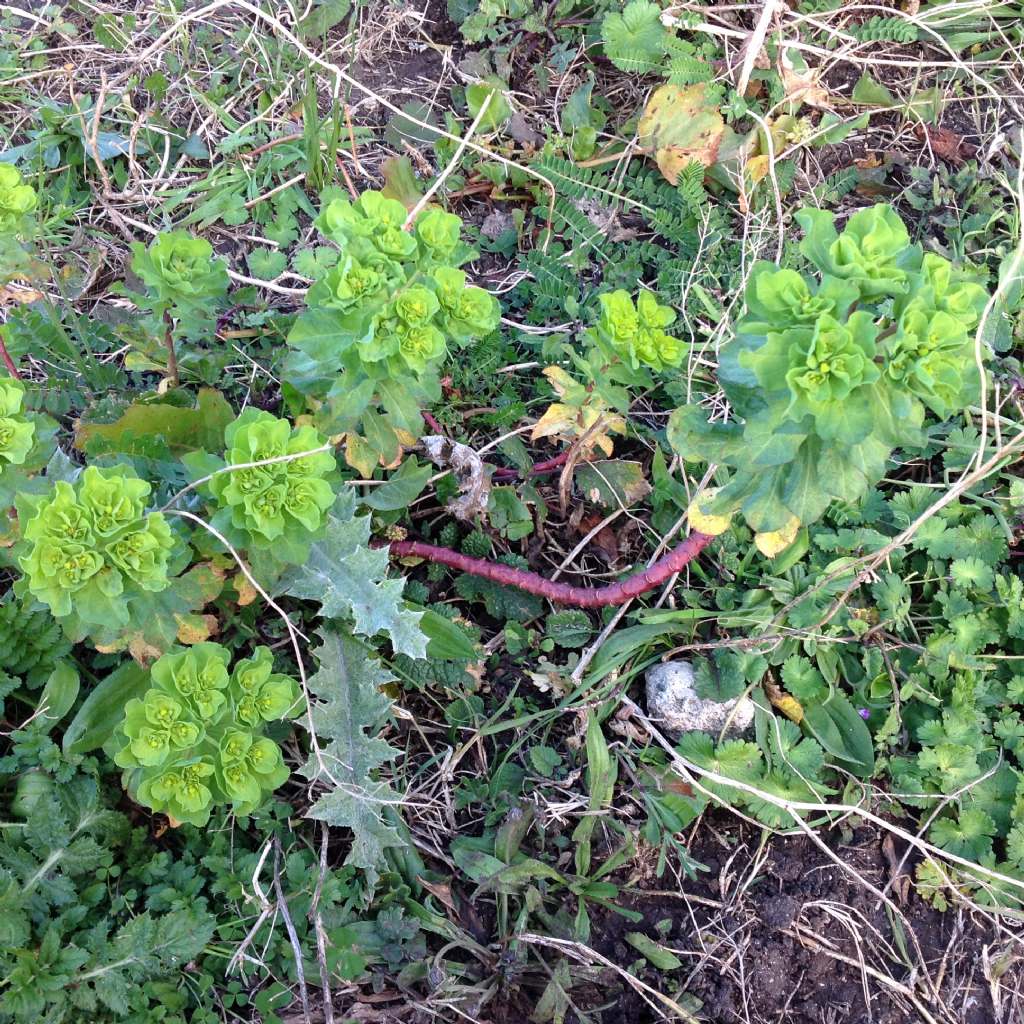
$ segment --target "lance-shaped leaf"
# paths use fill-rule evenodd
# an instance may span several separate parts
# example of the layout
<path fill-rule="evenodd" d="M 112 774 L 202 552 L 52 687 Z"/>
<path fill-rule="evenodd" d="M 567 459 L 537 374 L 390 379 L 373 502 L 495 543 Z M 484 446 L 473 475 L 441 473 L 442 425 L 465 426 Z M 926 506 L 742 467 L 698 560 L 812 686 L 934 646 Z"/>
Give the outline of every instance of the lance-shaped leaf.
<path fill-rule="evenodd" d="M 334 826 L 349 828 L 353 833 L 353 844 L 346 862 L 366 871 L 371 887 L 384 861 L 385 848 L 406 845 L 397 830 L 386 823 L 385 810 L 396 805 L 399 799 L 388 783 L 377 778 L 378 769 L 397 756 L 398 751 L 377 735 L 389 712 L 390 703 L 381 688 L 395 679 L 359 643 L 330 625 L 319 632 L 323 644 L 314 652 L 320 668 L 308 681 L 309 689 L 318 700 L 312 705 L 312 725 L 319 742 L 301 772 L 306 778 L 330 787 L 311 808 L 308 816 Z"/>
<path fill-rule="evenodd" d="M 282 579 L 279 590 L 287 595 L 318 601 L 324 618 L 340 618 L 351 615 L 356 633 L 369 637 L 384 633 L 391 639 L 394 650 L 414 658 L 423 658 L 426 652 L 426 638 L 418 626 L 421 613 L 408 610 L 401 599 L 405 580 L 387 578 L 388 557 L 387 548 L 369 548 L 370 518 L 354 516 L 355 498 L 348 492 L 340 498 L 330 513 L 324 538 L 313 545 L 309 558 L 303 565 L 291 568 Z"/>

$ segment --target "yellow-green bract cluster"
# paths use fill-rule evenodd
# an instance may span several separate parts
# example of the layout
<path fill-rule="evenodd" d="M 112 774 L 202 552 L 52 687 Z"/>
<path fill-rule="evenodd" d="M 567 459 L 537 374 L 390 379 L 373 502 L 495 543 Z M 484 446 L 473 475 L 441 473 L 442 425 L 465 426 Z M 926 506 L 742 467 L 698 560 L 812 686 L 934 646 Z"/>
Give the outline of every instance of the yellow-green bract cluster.
<path fill-rule="evenodd" d="M 629 293 L 622 289 L 599 296 L 601 311 L 595 330 L 599 338 L 605 341 L 635 370 L 642 364 L 656 370 L 679 366 L 685 351 L 684 343 L 663 330 L 675 321 L 677 315 L 671 308 L 658 303 L 653 293 L 645 291 L 640 293 L 635 304 Z"/>
<path fill-rule="evenodd" d="M 315 223 L 322 233 L 342 247 L 339 262 L 308 293 L 309 306 L 338 311 L 341 325 L 352 337 L 364 364 L 385 364 L 393 374 L 408 369 L 419 375 L 445 355 L 449 341 L 458 345 L 491 332 L 498 324 L 499 308 L 495 299 L 483 289 L 466 284 L 466 275 L 456 267 L 467 257 L 460 241 L 461 219 L 439 209 L 428 210 L 417 219 L 414 233 L 404 229 L 407 212 L 403 204 L 370 190 L 353 203 L 338 198 L 327 205 Z"/>
<path fill-rule="evenodd" d="M 12 379 L 0 379 L 0 470 L 4 464 L 19 465 L 24 463 L 33 444 L 35 433 L 35 425 L 21 416 L 25 390 L 19 381 Z"/>
<path fill-rule="evenodd" d="M 160 512 L 145 513 L 145 505 L 151 488 L 128 467 L 90 468 L 85 469 L 76 485 L 58 480 L 49 496 L 18 495 L 17 507 L 28 552 L 19 559 L 30 592 L 60 618 L 74 613 L 85 623 L 97 626 L 124 625 L 128 620 L 127 600 L 137 591 L 160 591 L 168 586 L 167 565 L 175 541 L 164 517 Z"/>
<path fill-rule="evenodd" d="M 139 243 L 133 243 L 132 270 L 149 288 L 156 299 L 169 305 L 189 309 L 202 309 L 204 303 L 221 298 L 226 294 L 229 283 L 226 265 L 223 260 L 214 257 L 212 246 L 204 239 L 194 237 L 185 231 L 160 232 L 147 249 Z"/>
<path fill-rule="evenodd" d="M 151 689 L 126 703 L 124 717 L 115 734 L 121 744 L 114 761 L 125 770 L 125 786 L 134 797 L 153 810 L 167 814 L 176 823 L 206 824 L 215 805 L 230 805 L 237 814 L 249 814 L 290 775 L 276 743 L 264 735 L 265 723 L 287 717 L 297 707 L 298 687 L 290 677 L 273 672 L 273 657 L 268 648 L 261 647 L 229 671 L 231 653 L 219 644 L 207 642 L 162 656 L 150 668 Z"/>
<path fill-rule="evenodd" d="M 243 467 L 214 475 L 209 487 L 221 506 L 229 512 L 231 525 L 246 534 L 252 546 L 265 547 L 304 541 L 321 526 L 334 498 L 333 488 L 325 478 L 337 465 L 331 451 L 323 451 L 324 441 L 315 429 L 305 426 L 293 429 L 290 423 L 264 411 L 248 408 L 225 431 L 227 465 Z M 316 452 L 291 459 L 286 457 L 303 452 Z"/>
<path fill-rule="evenodd" d="M 839 233 L 831 212 L 805 209 L 795 216 L 806 232 L 799 249 L 818 273 L 808 274 L 762 262 L 754 266 L 746 292 L 746 311 L 736 328 L 736 338 L 721 349 L 718 377 L 737 420 L 711 424 L 698 406 L 686 406 L 674 413 L 668 430 L 674 447 L 684 456 L 735 468 L 705 511 L 719 517 L 739 510 L 756 533 L 780 533 L 791 541 L 800 525 L 818 520 L 832 500 L 856 502 L 883 476 L 892 449 L 921 447 L 926 409 L 945 420 L 969 405 L 981 388 L 974 335 L 989 294 L 975 277 L 936 254 L 922 252 L 895 211 L 881 204 L 856 212 Z"/>
<path fill-rule="evenodd" d="M 37 203 L 37 194 L 31 186 L 24 184 L 20 172 L 10 164 L 0 162 L 0 235 L 18 233 L 29 215 L 35 210 Z"/>

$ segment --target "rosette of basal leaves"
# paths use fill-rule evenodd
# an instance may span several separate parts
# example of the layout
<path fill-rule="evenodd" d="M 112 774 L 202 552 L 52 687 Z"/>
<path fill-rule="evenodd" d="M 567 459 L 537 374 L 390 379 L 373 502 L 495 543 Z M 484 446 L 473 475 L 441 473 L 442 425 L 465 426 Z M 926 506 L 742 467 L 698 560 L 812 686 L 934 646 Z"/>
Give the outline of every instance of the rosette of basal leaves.
<path fill-rule="evenodd" d="M 861 296 L 867 299 L 908 294 L 911 285 L 910 276 L 918 272 L 921 262 L 920 246 L 911 245 L 908 231 L 896 211 L 886 204 L 877 204 L 852 215 L 841 233 L 837 232 L 834 223 L 834 214 L 829 211 L 806 209 L 797 213 L 796 218 L 806 232 L 800 247 L 805 256 L 822 272 L 857 285 Z"/>
<path fill-rule="evenodd" d="M 144 592 L 160 592 L 169 585 L 168 563 L 176 542 L 162 513 L 144 511 L 151 486 L 126 467 L 103 468 L 91 466 L 84 470 L 76 485 L 60 480 L 46 496 L 19 495 L 17 505 L 25 552 L 18 561 L 25 575 L 21 584 L 58 618 L 74 617 L 86 632 L 125 626 L 129 621 L 129 600 Z"/>
<path fill-rule="evenodd" d="M 841 234 L 836 231 L 831 213 L 804 211 L 796 216 L 808 231 L 800 247 L 819 273 L 813 276 L 764 262 L 754 265 L 745 293 L 745 309 L 732 340 L 721 350 L 718 377 L 735 418 L 711 424 L 699 406 L 686 406 L 674 412 L 669 429 L 670 442 L 682 456 L 729 467 L 728 477 L 699 508 L 699 516 L 726 517 L 741 511 L 763 552 L 776 554 L 794 540 L 800 528 L 818 519 L 833 499 L 855 504 L 884 474 L 892 450 L 921 448 L 926 410 L 945 420 L 970 405 L 980 386 L 973 335 L 989 293 L 968 274 L 934 253 L 923 256 L 892 208 L 881 205 L 854 214 Z"/>
<path fill-rule="evenodd" d="M 36 207 L 38 199 L 35 189 L 23 182 L 20 172 L 13 165 L 0 162 L 0 284 L 12 277 L 26 274 L 31 261 L 27 252 L 18 239 L 28 237 L 30 232 L 31 216 Z"/>
<path fill-rule="evenodd" d="M 329 435 L 345 434 L 348 462 L 367 475 L 378 464 L 393 464 L 401 449 L 422 431 L 421 408 L 440 399 L 439 367 L 450 352 L 492 332 L 499 325 L 499 303 L 483 289 L 470 285 L 459 266 L 476 254 L 460 240 L 461 219 L 437 208 L 423 212 L 412 227 L 407 227 L 408 212 L 402 204 L 370 190 L 354 201 L 335 199 L 326 205 L 315 223 L 320 231 L 341 248 L 339 261 L 308 289 L 306 311 L 298 318 L 287 340 L 292 350 L 285 365 L 286 392 L 293 398 L 293 409 L 310 397 L 317 400 L 316 423 Z"/>
<path fill-rule="evenodd" d="M 149 307 L 158 319 L 168 313 L 188 332 L 195 333 L 210 323 L 210 312 L 225 299 L 229 284 L 226 262 L 215 256 L 210 242 L 181 231 L 159 233 L 147 249 L 140 243 L 133 243 L 131 269 L 147 286 L 147 295 L 139 298 L 140 303 Z M 162 330 L 154 325 L 159 334 Z"/>
<path fill-rule="evenodd" d="M 144 282 L 159 301 L 172 306 L 194 305 L 224 296 L 229 285 L 224 260 L 214 259 L 212 246 L 205 240 L 181 231 L 159 233 L 147 249 L 139 243 L 133 243 L 132 271 Z"/>
<path fill-rule="evenodd" d="M 296 564 L 304 560 L 335 499 L 330 477 L 337 467 L 334 455 L 324 449 L 324 439 L 310 425 L 293 428 L 289 421 L 250 407 L 228 426 L 225 432 L 224 465 L 241 467 L 214 474 L 208 488 L 222 510 L 214 519 L 214 524 L 231 528 L 246 549 L 270 549 L 279 560 Z M 288 459 L 303 452 L 314 453 Z"/>
<path fill-rule="evenodd" d="M 240 660 L 230 672 L 231 653 L 219 644 L 207 642 L 163 655 L 150 668 L 151 687 L 140 697 L 126 702 L 123 720 L 115 731 L 115 762 L 125 770 L 124 785 L 133 797 L 156 812 L 167 814 L 173 823 L 206 824 L 214 807 L 228 805 L 237 814 L 250 814 L 289 777 L 277 742 L 264 735 L 266 724 L 293 715 L 298 707 L 298 687 L 292 678 L 274 671 L 270 649 L 260 646 L 250 658 Z"/>

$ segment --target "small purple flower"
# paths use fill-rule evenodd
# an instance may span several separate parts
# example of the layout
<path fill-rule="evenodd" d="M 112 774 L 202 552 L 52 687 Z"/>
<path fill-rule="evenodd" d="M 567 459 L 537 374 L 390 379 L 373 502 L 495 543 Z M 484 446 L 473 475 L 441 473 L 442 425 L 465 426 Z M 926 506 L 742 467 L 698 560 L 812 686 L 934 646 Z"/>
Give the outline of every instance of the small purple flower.
<path fill-rule="evenodd" d="M 867 708 L 858 708 L 858 713 L 862 719 L 866 720 L 870 718 L 871 711 Z"/>

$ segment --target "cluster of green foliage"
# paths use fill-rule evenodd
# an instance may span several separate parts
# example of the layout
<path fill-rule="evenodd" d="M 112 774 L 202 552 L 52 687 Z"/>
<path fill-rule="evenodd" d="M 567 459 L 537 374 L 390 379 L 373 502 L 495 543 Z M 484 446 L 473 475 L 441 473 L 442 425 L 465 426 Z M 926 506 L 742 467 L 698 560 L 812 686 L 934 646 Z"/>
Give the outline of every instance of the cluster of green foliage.
<path fill-rule="evenodd" d="M 16 281 L 0 336 L 29 381 L 0 377 L 0 562 L 15 583 L 0 603 L 0 775 L 8 807 L 0 834 L 0 1022 L 174 1024 L 291 1019 L 301 981 L 424 991 L 469 1017 L 508 987 L 541 991 L 532 1020 L 553 1021 L 590 1012 L 567 960 L 536 961 L 517 935 L 527 929 L 590 945 L 611 913 L 630 923 L 631 973 L 682 967 L 622 895 L 634 861 L 696 872 L 682 834 L 713 801 L 685 785 L 615 702 L 669 646 L 718 645 L 695 660 L 697 693 L 710 700 L 754 699 L 754 733 L 737 740 L 690 734 L 677 748 L 692 765 L 722 777 L 707 790 L 771 829 L 793 824 L 773 800 L 851 803 L 880 788 L 943 849 L 979 865 L 949 878 L 934 863 L 918 869 L 919 891 L 942 906 L 954 884 L 980 901 L 1019 909 L 1024 867 L 1023 589 L 1012 551 L 1024 504 L 1019 486 L 995 475 L 948 502 L 864 578 L 859 565 L 919 518 L 983 445 L 969 409 L 995 373 L 1016 393 L 1019 287 L 990 295 L 1017 228 L 1000 186 L 970 163 L 959 172 L 904 168 L 892 203 L 919 215 L 909 230 L 889 205 L 856 212 L 840 232 L 829 209 L 887 170 L 844 166 L 811 187 L 800 246 L 782 238 L 776 264 L 747 262 L 789 226 L 775 205 L 804 187 L 802 149 L 834 143 L 869 123 L 863 106 L 938 124 L 939 89 L 906 104 L 865 74 L 852 94 L 859 116 L 842 119 L 811 98 L 825 87 L 797 50 L 770 38 L 742 96 L 717 72 L 732 56 L 699 13 L 641 0 L 559 0 L 543 10 L 522 0 L 448 0 L 464 40 L 491 44 L 465 57 L 440 138 L 434 100 L 392 117 L 384 139 L 417 155 L 383 164 L 384 189 L 351 200 L 337 188 L 341 150 L 380 139 L 375 128 L 345 125 L 337 97 L 323 116 L 319 81 L 278 38 L 239 28 L 229 46 L 291 75 L 302 137 L 277 137 L 274 118 L 228 113 L 246 83 L 236 60 L 214 62 L 201 98 L 224 131 L 184 138 L 156 114 L 184 83 L 156 71 L 98 111 L 89 97 L 41 103 L 0 161 L 0 286 Z M 691 507 L 691 481 L 670 448 L 689 463 L 713 464 L 717 495 L 692 508 L 691 526 L 722 535 L 655 608 L 548 611 L 535 595 L 430 564 L 407 586 L 380 543 L 403 532 L 524 570 L 543 564 L 545 540 L 586 536 L 585 573 L 611 580 L 628 573 Z M 164 231 L 132 247 L 129 277 L 101 321 L 65 297 L 108 285 L 53 255 L 76 246 L 95 164 L 127 197 L 132 175 L 177 170 L 159 197 Z M 447 435 L 478 448 L 496 434 L 503 467 L 461 525 L 443 511 L 462 485 L 412 455 L 429 409 Z M 470 737 L 486 768 L 453 775 L 454 835 L 430 831 L 442 874 L 422 861 L 400 813 L 405 789 L 429 791 L 437 764 Z M 913 17 L 853 14 L 843 29 L 862 43 L 939 37 L 956 52 L 992 42 L 992 27 L 926 4 Z M 347 0 L 313 0 L 293 31 L 311 45 L 354 11 Z M 670 115 L 652 134 L 612 101 L 652 85 Z M 467 878 L 493 907 L 468 929 L 446 899 Z M 50 57 L 12 35 L 7 19 L 0 46 L 33 82 Z M 432 160 L 467 219 L 420 204 Z M 100 15 L 90 30 L 102 47 L 144 30 L 134 15 Z M 480 253 L 503 268 L 505 311 L 466 271 Z M 230 271 L 223 240 L 241 225 L 260 240 Z M 152 111 L 127 138 L 115 123 L 137 93 Z M 568 815 L 535 816 L 537 792 L 574 796 Z M 522 432 L 564 456 L 542 477 Z M 832 46 L 826 20 L 800 19 L 801 42 Z M 540 123 L 522 95 L 554 96 L 552 123 Z M 253 904 L 253 887 L 291 912 L 288 925 Z M 222 36 L 197 23 L 190 46 L 221 48 Z M 48 10 L 52 32 L 70 39 L 79 26 Z M 471 147 L 456 140 L 487 103 Z M 1021 28 L 1000 9 L 999 33 L 1016 40 Z M 417 702 L 409 714 L 391 706 L 399 689 Z M 662 163 L 662 135 L 684 155 Z M 602 91 L 618 72 L 644 79 Z M 714 140 L 694 147 L 694 124 Z"/>
<path fill-rule="evenodd" d="M 327 511 L 335 502 L 336 459 L 316 429 L 306 425 L 294 428 L 288 421 L 249 407 L 227 426 L 224 435 L 225 452 L 222 459 L 201 452 L 186 457 L 185 462 L 198 479 L 203 479 L 217 509 L 211 521 L 213 526 L 244 550 L 283 565 L 304 563 L 313 540 L 321 535 Z"/>
<path fill-rule="evenodd" d="M 347 434 L 346 453 L 349 463 L 369 476 L 377 462 L 393 463 L 402 443 L 420 435 L 420 409 L 440 398 L 439 366 L 451 347 L 462 348 L 492 332 L 498 324 L 498 302 L 484 290 L 467 284 L 466 274 L 458 268 L 476 254 L 460 240 L 461 219 L 437 208 L 423 212 L 412 231 L 406 230 L 407 209 L 398 201 L 369 190 L 353 202 L 338 198 L 326 204 L 316 222 L 318 230 L 341 249 L 336 261 L 307 292 L 307 311 L 300 315 L 288 335 L 288 345 L 294 350 L 286 363 L 285 380 L 304 403 L 309 395 L 324 400 L 315 422 L 328 434 Z"/>
<path fill-rule="evenodd" d="M 230 652 L 218 644 L 203 642 L 183 651 L 163 655 L 149 669 L 153 686 L 142 697 L 128 700 L 114 743 L 121 743 L 112 760 L 125 770 L 125 788 L 143 804 L 170 817 L 171 821 L 205 825 L 215 805 L 230 803 L 236 814 L 249 814 L 289 777 L 278 745 L 263 734 L 264 724 L 296 713 L 298 687 L 290 677 L 274 673 L 272 653 L 265 647 L 257 648 L 252 657 L 239 661 L 229 674 Z"/>
<path fill-rule="evenodd" d="M 103 468 L 91 465 L 85 469 L 77 486 L 58 480 L 49 495 L 18 495 L 17 508 L 22 524 L 25 553 L 19 558 L 25 589 L 48 607 L 76 640 L 100 627 L 127 625 L 130 604 L 140 593 L 161 591 L 169 585 L 168 564 L 176 544 L 169 525 L 161 512 L 145 512 L 145 501 L 152 491 L 148 481 L 139 479 L 129 467 Z"/>
<path fill-rule="evenodd" d="M 923 449 L 926 409 L 945 420 L 972 403 L 980 386 L 973 334 L 989 296 L 987 290 L 936 253 L 923 254 L 894 210 L 882 204 L 855 213 L 840 234 L 830 212 L 807 210 L 797 215 L 806 232 L 799 248 L 820 277 L 763 263 L 753 269 L 735 339 L 722 349 L 719 377 L 737 420 L 711 423 L 698 406 L 685 406 L 675 412 L 670 428 L 671 443 L 682 456 L 732 466 L 733 474 L 705 508 L 712 515 L 728 516 L 739 510 L 754 531 L 795 536 L 797 528 L 818 520 L 831 501 L 858 502 L 884 474 L 893 449 Z"/>

